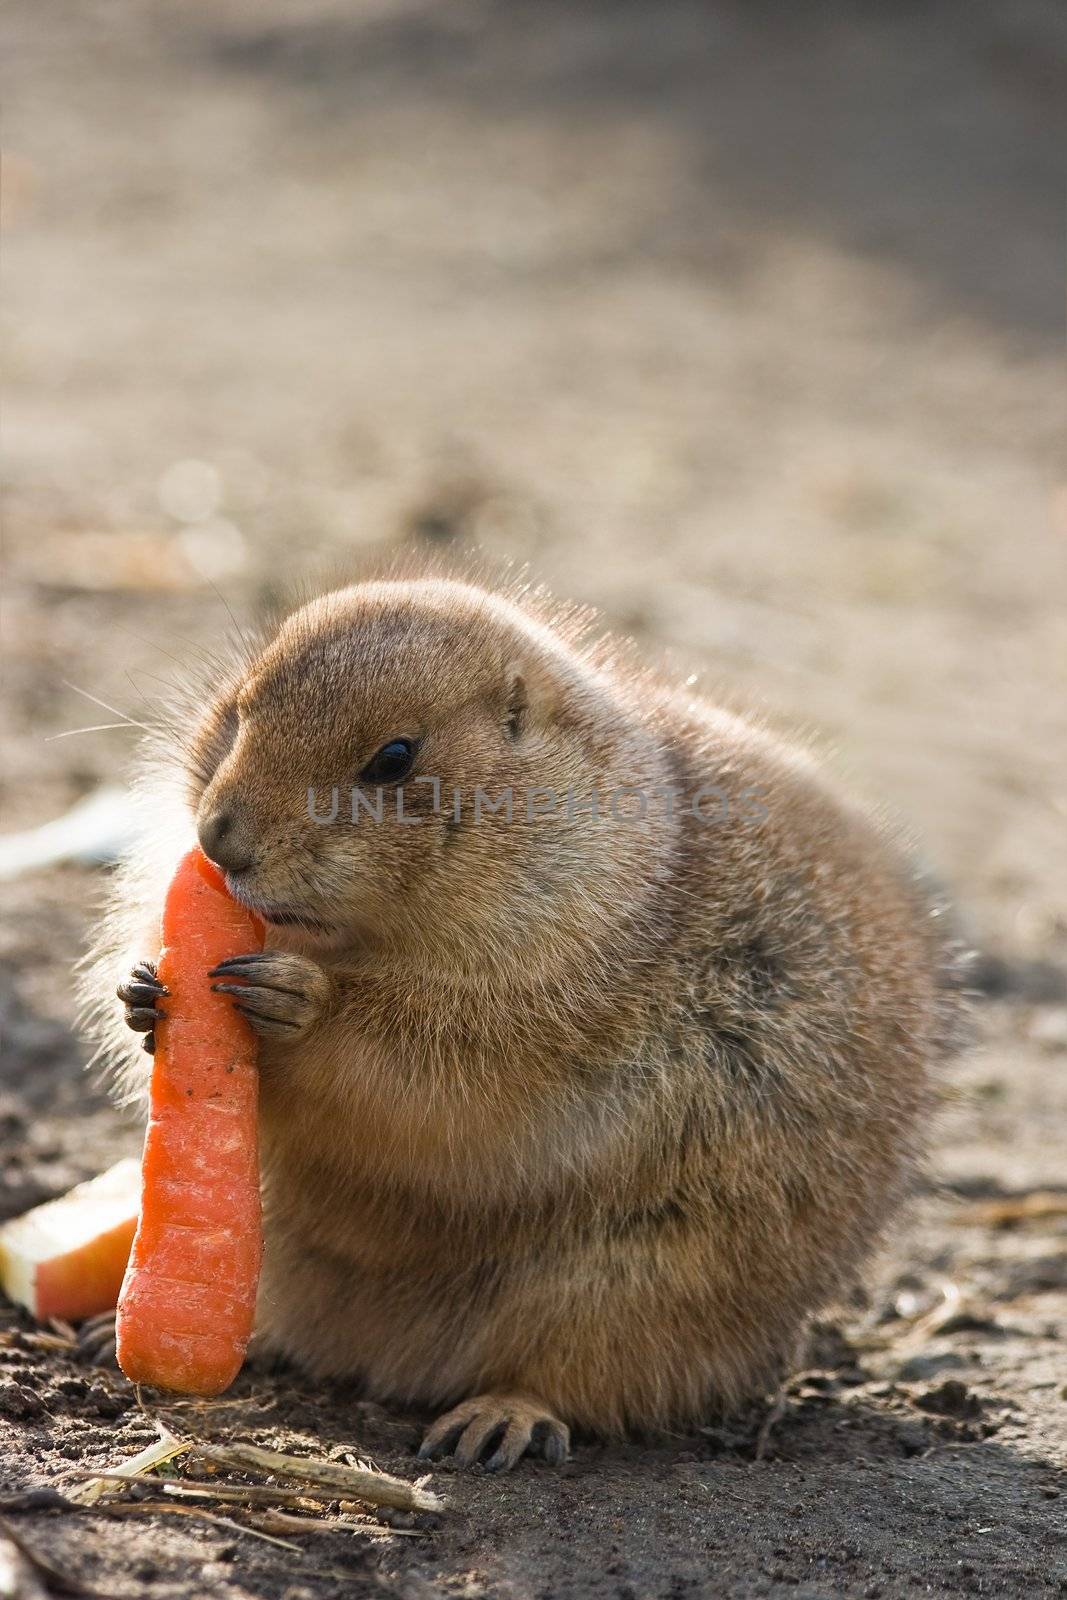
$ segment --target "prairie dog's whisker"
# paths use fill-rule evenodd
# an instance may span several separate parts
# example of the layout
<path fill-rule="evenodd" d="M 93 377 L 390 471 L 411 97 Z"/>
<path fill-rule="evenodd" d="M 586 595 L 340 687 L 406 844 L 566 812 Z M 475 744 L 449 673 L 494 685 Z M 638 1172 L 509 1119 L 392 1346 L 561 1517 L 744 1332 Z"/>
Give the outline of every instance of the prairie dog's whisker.
<path fill-rule="evenodd" d="M 95 725 L 63 731 L 46 737 L 44 742 L 50 742 L 68 737 L 92 732 L 123 728 L 131 726 L 144 726 L 128 721 Z"/>
<path fill-rule="evenodd" d="M 146 731 L 151 731 L 148 725 L 130 717 L 119 709 L 102 699 L 68 680 L 64 679 L 61 682 L 67 687 L 113 715 L 123 718 L 126 725 L 138 727 Z"/>

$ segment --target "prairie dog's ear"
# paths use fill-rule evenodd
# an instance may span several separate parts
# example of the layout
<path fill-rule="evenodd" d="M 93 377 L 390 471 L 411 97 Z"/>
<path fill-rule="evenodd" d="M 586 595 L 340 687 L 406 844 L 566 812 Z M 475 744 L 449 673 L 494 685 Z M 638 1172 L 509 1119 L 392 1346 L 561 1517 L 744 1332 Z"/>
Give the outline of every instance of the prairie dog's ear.
<path fill-rule="evenodd" d="M 514 741 L 521 736 L 527 721 L 529 706 L 529 699 L 525 676 L 520 663 L 512 662 L 507 666 L 505 678 L 504 715 L 504 727 L 508 738 Z"/>
<path fill-rule="evenodd" d="M 510 739 L 517 740 L 529 729 L 547 725 L 554 717 L 560 697 L 560 686 L 545 664 L 531 655 L 523 659 L 513 659 L 507 665 L 504 676 L 504 702 L 503 711 L 505 732 Z"/>

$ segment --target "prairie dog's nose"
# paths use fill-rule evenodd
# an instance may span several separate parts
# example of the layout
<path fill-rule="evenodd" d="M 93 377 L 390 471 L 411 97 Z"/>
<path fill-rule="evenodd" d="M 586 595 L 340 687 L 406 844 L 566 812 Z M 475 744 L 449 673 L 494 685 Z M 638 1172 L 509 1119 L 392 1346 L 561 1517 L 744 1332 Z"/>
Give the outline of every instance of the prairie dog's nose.
<path fill-rule="evenodd" d="M 223 870 L 238 873 L 245 871 L 253 864 L 253 856 L 233 811 L 226 809 L 220 809 L 199 820 L 197 829 L 200 846 L 206 855 Z"/>

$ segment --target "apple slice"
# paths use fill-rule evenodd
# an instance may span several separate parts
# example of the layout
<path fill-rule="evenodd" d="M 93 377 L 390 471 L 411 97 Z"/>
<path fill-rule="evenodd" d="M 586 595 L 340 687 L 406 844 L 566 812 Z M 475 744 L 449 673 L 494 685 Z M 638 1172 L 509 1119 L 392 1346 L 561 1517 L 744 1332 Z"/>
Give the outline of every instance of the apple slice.
<path fill-rule="evenodd" d="M 140 1195 L 140 1163 L 133 1158 L 120 1161 L 106 1172 L 0 1226 L 0 1286 L 11 1300 L 25 1307 L 39 1322 L 54 1317 L 75 1321 L 115 1307 L 134 1236 Z"/>

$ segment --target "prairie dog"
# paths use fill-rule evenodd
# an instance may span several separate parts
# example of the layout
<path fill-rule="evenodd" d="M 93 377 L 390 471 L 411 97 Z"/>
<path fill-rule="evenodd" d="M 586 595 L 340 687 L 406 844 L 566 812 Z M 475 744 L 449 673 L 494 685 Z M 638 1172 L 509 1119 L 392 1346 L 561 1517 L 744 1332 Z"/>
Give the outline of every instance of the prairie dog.
<path fill-rule="evenodd" d="M 446 1408 L 422 1451 L 508 1468 L 529 1448 L 563 1460 L 570 1426 L 612 1437 L 632 1428 L 685 1425 L 775 1385 L 806 1318 L 849 1282 L 913 1178 L 933 1093 L 933 1069 L 959 1035 L 959 958 L 938 907 L 891 841 L 822 777 L 812 759 L 760 728 L 637 666 L 627 651 L 587 642 L 583 617 L 519 589 L 502 593 L 429 577 L 358 584 L 303 605 L 214 692 L 170 787 L 236 896 L 269 919 L 268 950 L 204 979 L 227 987 L 262 1036 L 261 1105 L 266 1252 L 258 1315 L 259 1338 L 315 1375 L 359 1375 L 372 1398 Z M 124 875 L 88 981 L 132 1084 L 147 1067 L 112 997 L 130 932 L 158 919 L 158 887 L 138 861 Z M 133 935 L 140 971 L 120 986 L 129 1024 L 147 1034 L 165 1006 L 142 935 Z"/>

